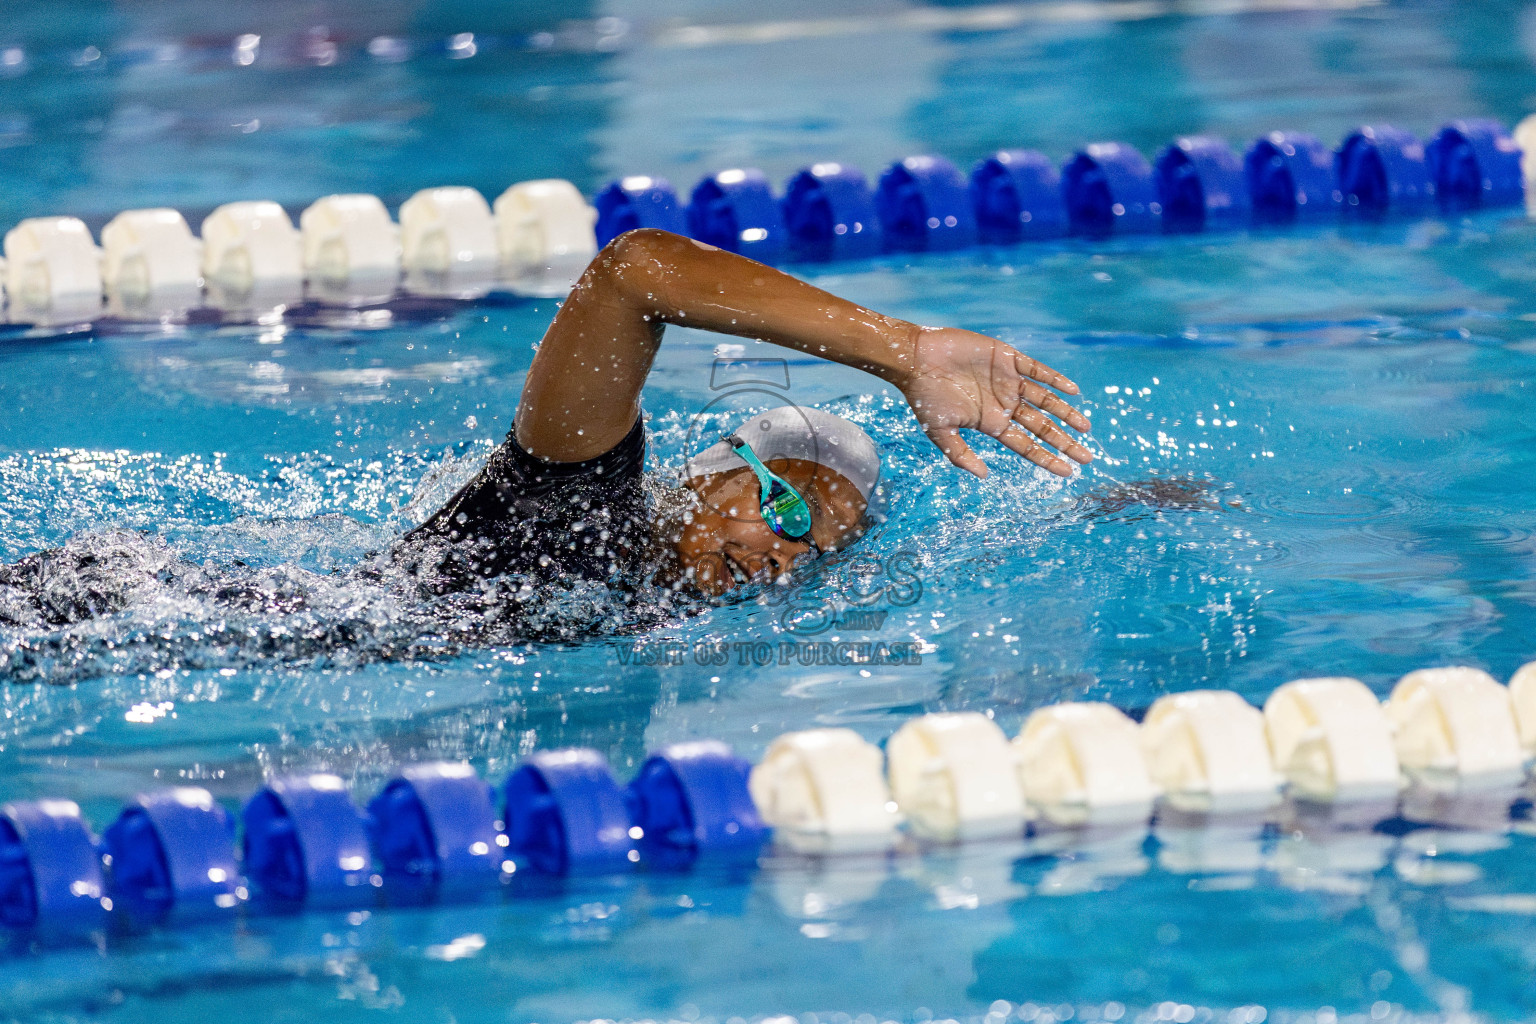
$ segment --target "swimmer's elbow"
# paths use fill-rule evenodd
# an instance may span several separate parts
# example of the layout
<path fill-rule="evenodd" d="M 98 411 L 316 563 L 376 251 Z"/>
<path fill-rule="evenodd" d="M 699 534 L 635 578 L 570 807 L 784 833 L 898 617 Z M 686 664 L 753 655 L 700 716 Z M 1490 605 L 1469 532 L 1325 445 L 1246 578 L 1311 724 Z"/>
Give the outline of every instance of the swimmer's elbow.
<path fill-rule="evenodd" d="M 675 251 L 676 243 L 683 241 L 682 237 L 660 229 L 652 228 L 638 228 L 620 234 L 608 242 L 597 256 L 596 262 L 611 273 L 621 276 L 647 272 L 660 263 L 669 262 L 670 251 Z"/>
<path fill-rule="evenodd" d="M 615 260 L 648 258 L 665 248 L 675 245 L 679 241 L 684 240 L 682 236 L 658 228 L 642 227 L 624 232 L 610 240 L 600 253 L 599 258 L 607 257 Z"/>
<path fill-rule="evenodd" d="M 676 267 L 682 246 L 688 244 L 688 238 L 655 228 L 637 228 L 617 236 L 606 244 L 591 265 L 615 288 L 647 304 L 655 302 L 663 294 L 662 281 Z"/>

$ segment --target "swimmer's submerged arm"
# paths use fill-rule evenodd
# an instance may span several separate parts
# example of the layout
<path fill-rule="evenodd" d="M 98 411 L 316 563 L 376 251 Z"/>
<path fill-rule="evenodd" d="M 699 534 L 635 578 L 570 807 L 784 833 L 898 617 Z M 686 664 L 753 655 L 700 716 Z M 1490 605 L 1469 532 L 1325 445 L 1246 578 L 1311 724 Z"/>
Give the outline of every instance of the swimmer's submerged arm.
<path fill-rule="evenodd" d="M 1084 463 L 1092 456 L 1058 427 L 1051 414 L 1078 430 L 1087 430 L 1088 420 L 1040 383 L 1075 395 L 1075 383 L 997 340 L 962 330 L 925 328 L 869 310 L 757 262 L 668 232 L 644 229 L 615 238 L 593 261 L 560 309 L 534 359 L 516 415 L 516 438 L 525 450 L 550 461 L 571 462 L 593 458 L 615 447 L 633 426 L 640 412 L 640 396 L 666 324 L 672 323 L 774 343 L 871 372 L 901 389 L 930 437 L 956 465 L 984 476 L 986 467 L 959 436 L 960 428 L 982 430 L 1043 467 L 1067 476 L 1071 469 L 1047 444 Z"/>

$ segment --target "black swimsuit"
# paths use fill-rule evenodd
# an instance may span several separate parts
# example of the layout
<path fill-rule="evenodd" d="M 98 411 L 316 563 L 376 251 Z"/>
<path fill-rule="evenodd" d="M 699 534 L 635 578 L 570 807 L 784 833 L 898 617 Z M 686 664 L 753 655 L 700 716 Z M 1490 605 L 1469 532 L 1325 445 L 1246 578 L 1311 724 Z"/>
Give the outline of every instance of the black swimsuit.
<path fill-rule="evenodd" d="M 160 536 L 122 529 L 89 532 L 0 568 L 0 679 L 66 683 L 101 674 L 154 672 L 168 666 L 342 660 L 350 664 L 439 656 L 472 647 L 546 639 L 563 640 L 642 627 L 676 613 L 670 590 L 644 586 L 654 571 L 653 514 L 642 476 L 646 442 L 640 422 L 613 450 L 583 463 L 550 463 L 533 457 L 509 437 L 472 481 L 429 520 L 396 542 L 385 565 L 373 560 L 328 574 L 311 574 L 290 566 L 194 564 Z M 186 622 L 166 623 L 162 607 L 182 606 Z"/>
<path fill-rule="evenodd" d="M 629 433 L 608 453 L 577 463 L 548 462 L 526 452 L 511 433 L 480 472 L 427 521 L 406 535 L 396 553 L 399 560 L 410 562 L 434 590 L 460 590 L 486 578 L 515 573 L 536 582 L 579 579 L 605 581 L 634 576 L 651 524 L 641 483 L 646 447 L 643 423 L 639 419 Z"/>

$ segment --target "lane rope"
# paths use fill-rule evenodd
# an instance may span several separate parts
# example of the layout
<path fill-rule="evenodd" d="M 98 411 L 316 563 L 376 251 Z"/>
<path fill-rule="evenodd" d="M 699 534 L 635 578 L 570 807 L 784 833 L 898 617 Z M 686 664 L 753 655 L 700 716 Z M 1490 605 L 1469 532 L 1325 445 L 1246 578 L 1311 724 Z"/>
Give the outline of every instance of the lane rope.
<path fill-rule="evenodd" d="M 765 845 L 798 855 L 886 854 L 936 843 L 1007 839 L 1084 826 L 1145 827 L 1165 816 L 1187 822 L 1283 820 L 1282 804 L 1369 811 L 1373 823 L 1396 812 L 1400 796 L 1417 788 L 1441 801 L 1502 802 L 1506 817 L 1536 749 L 1536 662 L 1530 662 L 1505 686 L 1477 668 L 1455 667 L 1411 671 L 1382 703 L 1358 680 L 1340 677 L 1294 680 L 1273 692 L 1261 711 L 1228 690 L 1168 694 L 1146 709 L 1139 722 L 1105 702 L 1071 702 L 1036 709 L 1011 741 L 987 713 L 939 712 L 908 720 L 879 748 L 847 728 L 812 729 L 778 736 L 755 767 L 717 740 L 674 743 L 651 753 L 624 787 L 601 754 L 591 749 L 536 751 L 494 788 L 463 763 L 436 762 L 403 766 L 360 811 L 340 777 L 324 773 L 275 777 L 244 803 L 237 820 L 204 787 L 173 787 L 136 795 L 97 839 L 75 802 L 64 800 L 16 801 L 0 805 L 0 925 L 54 937 L 86 937 L 109 925 L 129 929 L 201 920 L 231 913 L 343 907 L 477 896 L 520 871 L 559 876 L 610 875 L 638 869 L 676 871 L 711 863 L 753 868 Z"/>
<path fill-rule="evenodd" d="M 567 180 L 516 182 L 491 203 L 471 187 L 424 188 L 401 205 L 394 220 L 381 200 L 367 194 L 327 195 L 303 210 L 297 225 L 275 201 L 241 201 L 218 206 L 194 234 L 181 212 L 166 208 L 125 211 L 110 220 L 96 240 L 82 219 L 66 216 L 27 218 L 6 233 L 0 274 L 11 323 L 27 326 L 181 320 L 203 307 L 236 319 L 263 316 L 306 302 L 341 307 L 377 305 L 408 296 L 474 301 L 496 292 L 528 297 L 561 297 L 600 248 L 625 231 L 652 227 L 677 232 L 770 264 L 801 264 L 1060 239 L 1234 231 L 1337 220 L 1376 221 L 1394 217 L 1447 216 L 1522 203 L 1536 145 L 1536 118 L 1528 118 L 1512 135 L 1494 119 L 1476 118 L 1448 122 L 1428 141 L 1386 124 L 1360 127 L 1331 151 L 1312 135 L 1276 130 L 1253 141 L 1241 155 L 1220 138 L 1180 136 L 1149 160 L 1128 143 L 1087 144 L 1059 165 L 1032 149 L 1005 149 L 977 162 L 968 175 L 942 155 L 914 155 L 886 166 L 873 185 L 858 168 L 830 161 L 797 170 L 777 195 L 761 170 L 724 169 L 696 183 L 685 201 L 662 177 L 628 176 L 609 182 L 589 201 Z"/>

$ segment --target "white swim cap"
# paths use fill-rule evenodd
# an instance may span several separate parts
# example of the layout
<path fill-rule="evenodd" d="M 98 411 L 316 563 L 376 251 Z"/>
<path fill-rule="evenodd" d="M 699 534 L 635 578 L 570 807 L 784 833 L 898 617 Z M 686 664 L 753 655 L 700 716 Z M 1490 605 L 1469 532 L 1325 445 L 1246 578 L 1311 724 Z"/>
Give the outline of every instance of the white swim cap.
<path fill-rule="evenodd" d="M 776 459 L 790 459 L 814 462 L 836 472 L 849 481 L 868 503 L 879 478 L 880 462 L 875 443 L 862 428 L 847 419 L 810 407 L 780 406 L 745 423 L 735 432 L 765 464 Z M 689 479 L 743 468 L 748 464 L 723 439 L 694 456 L 684 467 Z"/>

